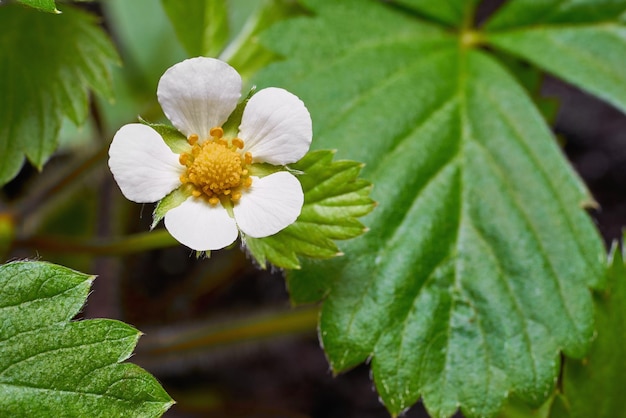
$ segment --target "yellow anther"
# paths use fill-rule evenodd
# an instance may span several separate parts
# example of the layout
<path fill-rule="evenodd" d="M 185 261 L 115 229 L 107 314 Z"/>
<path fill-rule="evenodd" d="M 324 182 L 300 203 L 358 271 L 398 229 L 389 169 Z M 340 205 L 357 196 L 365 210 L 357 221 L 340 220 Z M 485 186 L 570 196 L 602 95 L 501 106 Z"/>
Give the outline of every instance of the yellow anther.
<path fill-rule="evenodd" d="M 240 138 L 235 138 L 231 140 L 233 145 L 234 146 L 239 149 L 243 149 L 244 143 Z"/>
<path fill-rule="evenodd" d="M 188 165 L 187 176 L 194 185 L 209 196 L 222 194 L 224 190 L 238 187 L 241 183 L 242 164 L 240 154 L 227 147 L 218 140 L 206 141 L 202 144 L 194 147 L 194 159 L 192 163 Z"/>
<path fill-rule="evenodd" d="M 223 134 L 224 133 L 222 128 L 220 127 L 213 127 L 210 131 L 209 133 L 211 137 L 218 138 L 222 138 Z"/>
<path fill-rule="evenodd" d="M 223 197 L 228 197 L 233 204 L 241 199 L 243 190 L 250 187 L 252 183 L 247 166 L 252 163 L 252 154 L 248 152 L 243 153 L 244 141 L 239 138 L 223 138 L 223 130 L 219 127 L 215 127 L 210 130 L 211 139 L 199 143 L 199 137 L 195 134 L 189 135 L 188 141 L 192 146 L 190 151 L 181 153 L 179 157 L 180 164 L 186 167 L 186 171 L 179 177 L 182 184 L 188 184 L 188 188 L 194 197 L 201 197 L 212 206 L 218 205 Z"/>

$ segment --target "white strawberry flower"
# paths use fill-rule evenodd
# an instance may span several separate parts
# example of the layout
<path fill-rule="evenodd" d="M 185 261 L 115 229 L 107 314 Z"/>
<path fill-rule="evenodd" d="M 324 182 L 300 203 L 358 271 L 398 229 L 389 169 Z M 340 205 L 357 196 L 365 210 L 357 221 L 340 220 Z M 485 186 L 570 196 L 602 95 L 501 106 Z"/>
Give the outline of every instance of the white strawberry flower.
<path fill-rule="evenodd" d="M 186 200 L 166 213 L 164 218 L 165 226 L 172 236 L 185 245 L 197 251 L 215 250 L 228 246 L 237 239 L 240 232 L 256 239 L 273 235 L 294 222 L 300 214 L 304 199 L 302 188 L 297 178 L 285 169 L 259 178 L 251 174 L 256 163 L 265 163 L 280 166 L 299 161 L 308 151 L 312 138 L 312 125 L 309 112 L 299 98 L 283 89 L 269 88 L 261 90 L 250 98 L 244 109 L 238 134 L 231 138 L 225 137 L 222 127 L 236 107 L 241 96 L 242 79 L 230 65 L 216 59 L 199 57 L 186 60 L 169 68 L 160 79 L 157 90 L 157 97 L 165 114 L 172 123 L 189 140 L 181 154 L 173 152 L 158 132 L 149 126 L 136 123 L 123 126 L 114 136 L 109 152 L 109 167 L 124 196 L 137 203 L 149 203 L 159 201 L 178 188 L 188 195 Z"/>

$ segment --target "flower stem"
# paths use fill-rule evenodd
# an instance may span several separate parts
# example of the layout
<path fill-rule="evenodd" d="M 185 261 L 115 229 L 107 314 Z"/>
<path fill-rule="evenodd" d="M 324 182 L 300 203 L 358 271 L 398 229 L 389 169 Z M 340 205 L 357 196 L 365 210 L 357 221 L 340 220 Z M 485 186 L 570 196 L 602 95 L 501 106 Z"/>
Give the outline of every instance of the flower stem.
<path fill-rule="evenodd" d="M 231 321 L 224 323 L 207 323 L 192 325 L 177 325 L 172 327 L 150 330 L 146 330 L 146 335 L 141 339 L 137 349 L 138 354 L 156 355 L 195 349 L 203 349 L 212 348 L 274 337 L 307 333 L 314 334 L 319 314 L 319 306 L 309 306 L 307 307 L 276 312 L 262 316 L 255 314 L 248 318 Z"/>
<path fill-rule="evenodd" d="M 108 147 L 103 147 L 91 156 L 83 161 L 64 175 L 63 177 L 19 201 L 11 208 L 12 212 L 22 220 L 30 216 L 35 213 L 40 212 L 43 206 L 44 206 L 63 191 L 71 186 L 84 179 L 86 174 L 92 169 L 98 166 L 100 162 L 104 160 L 107 155 Z"/>
<path fill-rule="evenodd" d="M 56 253 L 69 253 L 95 255 L 125 255 L 154 249 L 170 247 L 178 245 L 178 242 L 165 230 L 154 231 L 136 234 L 118 238 L 104 239 L 94 239 L 70 238 L 58 236 L 35 236 L 23 239 L 16 239 L 15 246 L 20 247 L 34 248 L 38 250 Z"/>

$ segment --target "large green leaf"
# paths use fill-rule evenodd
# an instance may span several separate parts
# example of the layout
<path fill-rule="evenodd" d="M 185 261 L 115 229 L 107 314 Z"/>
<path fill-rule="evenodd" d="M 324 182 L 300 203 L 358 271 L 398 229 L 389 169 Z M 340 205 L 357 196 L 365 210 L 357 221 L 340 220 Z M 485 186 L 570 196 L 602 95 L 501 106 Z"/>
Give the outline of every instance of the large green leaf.
<path fill-rule="evenodd" d="M 141 332 L 121 322 L 102 319 L 69 322 L 85 302 L 93 277 L 58 266 L 41 262 L 13 262 L 0 267 L 0 409 L 3 415 L 16 417 L 52 416 L 75 417 L 102 416 L 133 416 L 142 417 L 159 416 L 171 406 L 172 400 L 151 375 L 133 364 L 118 364 L 130 356 Z"/>
<path fill-rule="evenodd" d="M 563 2 L 556 0 L 537 2 L 526 0 L 520 0 L 509 3 L 487 27 L 486 39 L 489 43 L 510 53 L 530 61 L 542 68 L 606 100 L 626 112 L 626 26 L 618 18 L 626 9 L 626 1 L 592 1 Z M 544 12 L 547 7 L 552 13 Z"/>
<path fill-rule="evenodd" d="M 374 183 L 372 196 L 380 206 L 364 220 L 371 230 L 364 236 L 340 245 L 346 256 L 330 262 L 305 262 L 301 271 L 290 272 L 290 286 L 299 302 L 314 301 L 327 294 L 321 314 L 320 334 L 332 368 L 338 372 L 370 359 L 377 389 L 389 410 L 395 415 L 416 402 L 421 395 L 428 410 L 436 417 L 451 416 L 459 406 L 467 416 L 493 416 L 511 391 L 525 401 L 538 406 L 551 393 L 559 368 L 559 350 L 578 358 L 585 353 L 593 332 L 593 305 L 588 287 L 599 285 L 604 277 L 604 250 L 600 239 L 583 208 L 592 198 L 563 157 L 551 133 L 524 90 L 496 59 L 481 51 L 465 48 L 455 35 L 426 23 L 393 7 L 373 1 L 307 1 L 317 16 L 279 25 L 265 37 L 268 45 L 289 58 L 270 67 L 258 79 L 260 85 L 282 85 L 300 96 L 311 111 L 315 129 L 315 148 L 338 147 L 338 156 L 366 162 L 362 175 Z"/>
<path fill-rule="evenodd" d="M 617 247 L 613 248 L 607 288 L 596 297 L 596 322 L 597 336 L 584 360 L 566 360 L 563 372 L 562 393 L 555 403 L 551 417 L 576 418 L 610 418 L 624 416 L 624 387 L 626 387 L 626 358 L 624 354 L 624 343 L 626 335 L 626 269 L 624 263 L 624 256 Z"/>
<path fill-rule="evenodd" d="M 116 52 L 94 17 L 68 7 L 63 7 L 63 13 L 59 15 L 44 13 L 17 5 L 10 5 L 0 8 L 0 50 L 2 54 L 2 64 L 0 68 L 0 157 L 0 184 L 4 184 L 16 175 L 23 163 L 24 155 L 40 169 L 56 148 L 58 135 L 64 115 L 68 117 L 76 124 L 81 124 L 87 116 L 88 88 L 110 97 L 109 65 L 117 60 Z"/>

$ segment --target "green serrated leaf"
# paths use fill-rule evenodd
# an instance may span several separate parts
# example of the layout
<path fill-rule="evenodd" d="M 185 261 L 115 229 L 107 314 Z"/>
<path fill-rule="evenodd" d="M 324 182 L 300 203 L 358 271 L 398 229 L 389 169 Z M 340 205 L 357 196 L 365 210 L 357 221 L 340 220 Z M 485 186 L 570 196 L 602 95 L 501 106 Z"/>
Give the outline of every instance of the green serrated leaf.
<path fill-rule="evenodd" d="M 160 0 L 172 23 L 180 41 L 190 56 L 216 56 L 221 52 L 229 37 L 228 5 L 226 0 L 189 0 L 182 2 L 178 0 Z"/>
<path fill-rule="evenodd" d="M 623 389 L 626 385 L 626 358 L 624 354 L 624 339 L 626 335 L 626 271 L 623 255 L 616 244 L 611 251 L 607 287 L 600 293 L 596 295 L 596 337 L 587 356 L 582 360 L 566 359 L 562 379 L 562 394 L 550 413 L 552 418 L 610 418 L 622 416 L 624 412 L 624 398 Z"/>
<path fill-rule="evenodd" d="M 0 267 L 0 381 L 0 409 L 3 415 L 16 417 L 39 416 L 101 416 L 104 410 L 109 416 L 137 416 L 146 417 L 159 416 L 171 406 L 172 400 L 151 375 L 133 364 L 117 364 L 130 356 L 140 334 L 137 330 L 121 322 L 103 319 L 79 321 L 69 321 L 85 302 L 93 277 L 63 267 L 41 262 L 13 262 Z"/>
<path fill-rule="evenodd" d="M 363 176 L 375 185 L 372 196 L 380 206 L 364 220 L 371 230 L 362 237 L 339 245 L 346 256 L 321 263 L 304 261 L 301 270 L 290 272 L 290 290 L 306 300 L 326 295 L 320 319 L 320 335 L 332 368 L 338 373 L 371 358 L 374 382 L 390 413 L 398 414 L 421 398 L 433 417 L 451 416 L 459 407 L 467 417 L 494 416 L 512 391 L 525 402 L 539 406 L 552 392 L 559 368 L 559 351 L 578 357 L 584 355 L 593 333 L 593 307 L 588 287 L 601 285 L 604 277 L 604 249 L 598 234 L 583 208 L 592 198 L 562 155 L 548 127 L 521 86 L 496 59 L 485 52 L 460 47 L 457 36 L 380 2 L 311 0 L 307 2 L 318 16 L 277 25 L 265 38 L 266 43 L 289 58 L 271 66 L 257 79 L 259 85 L 282 85 L 302 98 L 311 112 L 315 128 L 315 148 L 337 147 L 342 157 L 366 162 Z"/>
<path fill-rule="evenodd" d="M 62 15 L 52 15 L 15 5 L 0 7 L 0 48 L 4 60 L 0 68 L 0 131 L 0 184 L 4 184 L 16 175 L 23 163 L 24 155 L 40 169 L 56 148 L 58 135 L 64 115 L 68 117 L 76 124 L 81 124 L 87 116 L 88 88 L 108 97 L 111 97 L 109 69 L 110 64 L 119 60 L 111 43 L 97 23 L 95 17 L 66 6 Z"/>
<path fill-rule="evenodd" d="M 490 44 L 529 61 L 577 86 L 590 92 L 626 111 L 626 74 L 623 70 L 626 65 L 626 26 L 621 22 L 617 22 L 617 16 L 626 9 L 626 1 L 612 2 L 610 8 L 597 7 L 595 2 L 576 2 L 576 7 L 582 7 L 575 15 L 585 19 L 584 23 L 573 25 L 572 21 L 559 19 L 534 21 L 532 25 L 502 29 L 499 23 L 504 17 L 513 16 L 506 8 L 502 13 L 503 18 L 495 17 L 485 37 Z M 553 1 L 531 3 L 544 7 L 554 7 L 573 3 Z M 510 2 L 510 7 L 523 7 L 529 2 L 524 0 Z M 601 17 L 590 12 L 586 13 L 588 8 L 604 11 Z M 597 22 L 590 20 L 593 16 L 607 19 Z M 570 14 L 566 13 L 562 19 L 571 18 Z"/>
<path fill-rule="evenodd" d="M 509 0 L 492 16 L 485 26 L 489 30 L 498 30 L 523 27 L 524 26 L 534 26 L 540 24 L 563 24 L 568 25 L 595 22 L 612 21 L 626 10 L 626 1 L 620 0 Z"/>
<path fill-rule="evenodd" d="M 373 201 L 369 198 L 371 183 L 357 178 L 363 165 L 353 161 L 332 161 L 334 153 L 327 150 L 311 152 L 290 167 L 296 173 L 301 172 L 298 177 L 304 192 L 305 199 L 301 214 L 295 222 L 275 235 L 264 238 L 244 237 L 245 246 L 261 267 L 265 268 L 268 262 L 278 267 L 293 269 L 301 268 L 298 256 L 318 258 L 330 258 L 341 254 L 333 240 L 343 240 L 356 237 L 364 232 L 366 228 L 356 219 L 369 213 L 374 207 Z"/>
<path fill-rule="evenodd" d="M 56 8 L 55 0 L 16 0 L 20 3 L 34 8 L 43 11 L 58 14 L 61 12 Z"/>

